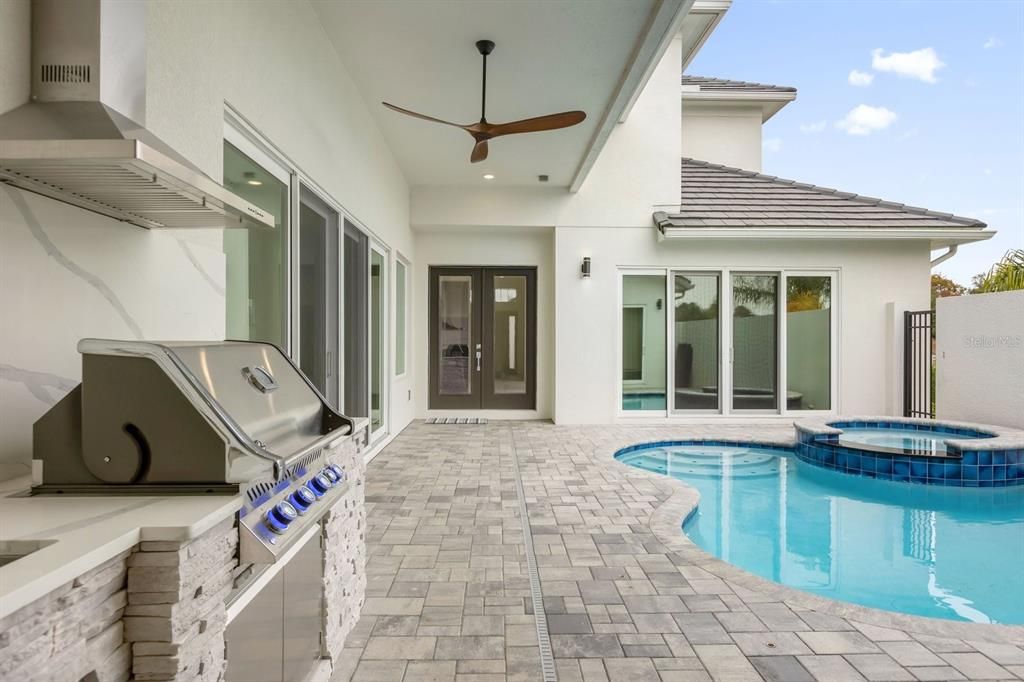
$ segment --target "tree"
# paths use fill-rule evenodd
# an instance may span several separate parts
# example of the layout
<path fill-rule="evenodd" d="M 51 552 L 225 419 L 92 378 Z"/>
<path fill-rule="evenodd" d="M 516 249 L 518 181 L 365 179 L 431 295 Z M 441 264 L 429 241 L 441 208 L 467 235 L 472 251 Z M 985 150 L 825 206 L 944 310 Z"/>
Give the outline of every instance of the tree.
<path fill-rule="evenodd" d="M 975 286 L 973 290 L 978 293 L 987 293 L 1008 291 L 1024 289 L 1024 249 L 1011 249 L 1005 253 L 1001 260 L 994 264 L 988 272 L 975 278 L 974 282 Z"/>
<path fill-rule="evenodd" d="M 962 286 L 938 273 L 931 274 L 931 309 L 935 309 L 935 299 L 951 296 L 959 296 L 968 293 L 967 288 Z"/>

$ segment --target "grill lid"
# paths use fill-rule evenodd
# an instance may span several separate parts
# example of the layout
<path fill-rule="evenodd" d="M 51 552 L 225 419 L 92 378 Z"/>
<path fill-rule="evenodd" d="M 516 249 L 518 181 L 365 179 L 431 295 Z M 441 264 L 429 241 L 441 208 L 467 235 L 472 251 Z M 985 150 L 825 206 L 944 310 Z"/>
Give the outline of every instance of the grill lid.
<path fill-rule="evenodd" d="M 353 421 L 337 412 L 283 352 L 272 344 L 237 341 L 213 342 L 152 342 L 82 339 L 78 347 L 83 356 L 83 382 L 38 421 L 34 428 L 34 457 L 42 462 L 42 493 L 117 487 L 130 488 L 125 492 L 149 492 L 154 487 L 228 490 L 258 477 L 281 481 L 353 432 Z"/>

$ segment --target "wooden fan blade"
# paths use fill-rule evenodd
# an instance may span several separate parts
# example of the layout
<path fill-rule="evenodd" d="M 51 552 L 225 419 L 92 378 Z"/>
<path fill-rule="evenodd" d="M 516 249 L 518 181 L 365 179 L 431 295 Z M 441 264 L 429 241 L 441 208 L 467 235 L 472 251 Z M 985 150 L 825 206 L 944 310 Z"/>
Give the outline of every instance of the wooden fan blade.
<path fill-rule="evenodd" d="M 508 123 L 494 124 L 489 130 L 489 134 L 493 137 L 504 135 L 545 131 L 570 127 L 580 123 L 587 117 L 584 111 L 567 111 Z"/>
<path fill-rule="evenodd" d="M 475 144 L 470 157 L 471 163 L 476 163 L 485 160 L 488 155 L 488 144 L 487 140 L 480 140 Z"/>
<path fill-rule="evenodd" d="M 463 129 L 467 129 L 467 126 L 433 117 L 419 113 L 396 106 L 386 102 L 382 102 L 383 105 L 395 111 L 406 115 L 425 120 Z"/>

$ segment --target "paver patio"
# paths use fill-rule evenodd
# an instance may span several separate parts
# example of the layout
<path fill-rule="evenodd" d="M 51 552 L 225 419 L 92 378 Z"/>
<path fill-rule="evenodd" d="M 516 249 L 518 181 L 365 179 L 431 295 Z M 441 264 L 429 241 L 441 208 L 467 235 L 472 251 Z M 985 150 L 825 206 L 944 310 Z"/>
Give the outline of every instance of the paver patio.
<path fill-rule="evenodd" d="M 677 482 L 613 462 L 611 452 L 637 442 L 701 437 L 789 441 L 793 430 L 787 425 L 639 426 L 558 427 L 544 422 L 500 422 L 482 426 L 429 425 L 415 421 L 368 465 L 368 595 L 360 622 L 346 643 L 346 654 L 334 680 L 456 680 L 467 682 L 543 679 L 517 482 L 521 476 L 550 642 L 559 681 L 607 681 L 900 680 L 1024 679 L 1024 638 L 1019 627 L 999 629 L 888 615 L 800 595 L 735 570 L 692 546 L 678 531 L 682 517 L 694 502 L 693 492 Z"/>

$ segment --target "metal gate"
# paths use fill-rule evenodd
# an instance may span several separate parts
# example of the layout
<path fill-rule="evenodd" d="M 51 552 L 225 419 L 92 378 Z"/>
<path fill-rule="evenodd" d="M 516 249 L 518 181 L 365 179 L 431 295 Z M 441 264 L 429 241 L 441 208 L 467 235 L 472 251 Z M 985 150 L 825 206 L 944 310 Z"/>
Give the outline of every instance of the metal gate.
<path fill-rule="evenodd" d="M 932 349 L 934 316 L 934 310 L 904 311 L 904 417 L 934 418 L 933 381 L 932 369 L 933 365 Z"/>

